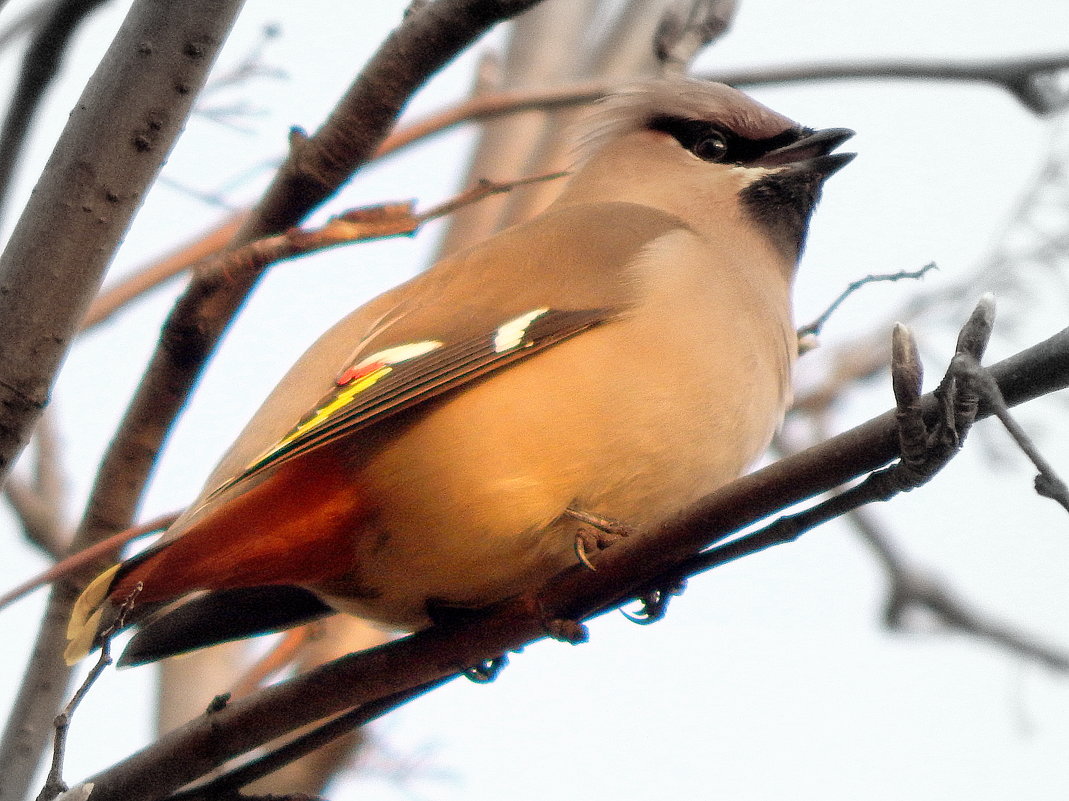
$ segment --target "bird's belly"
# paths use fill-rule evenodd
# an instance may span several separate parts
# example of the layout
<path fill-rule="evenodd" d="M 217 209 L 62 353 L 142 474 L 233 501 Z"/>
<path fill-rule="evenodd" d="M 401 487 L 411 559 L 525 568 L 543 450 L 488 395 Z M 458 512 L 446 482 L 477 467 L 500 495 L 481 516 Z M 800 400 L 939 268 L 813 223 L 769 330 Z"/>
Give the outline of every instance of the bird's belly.
<path fill-rule="evenodd" d="M 401 628 L 425 626 L 427 602 L 478 608 L 532 588 L 576 561 L 574 546 L 578 523 L 561 515 L 570 505 L 640 528 L 654 525 L 740 474 L 763 451 L 782 411 L 784 388 L 779 371 L 754 370 L 750 345 L 712 348 L 715 331 L 696 336 L 692 329 L 678 348 L 636 349 L 643 333 L 633 320 L 624 325 L 608 324 L 520 363 L 440 403 L 406 426 L 359 469 L 372 510 L 358 534 L 354 568 L 346 580 L 319 589 L 333 605 Z M 746 387 L 719 379 L 726 371 L 751 376 Z"/>

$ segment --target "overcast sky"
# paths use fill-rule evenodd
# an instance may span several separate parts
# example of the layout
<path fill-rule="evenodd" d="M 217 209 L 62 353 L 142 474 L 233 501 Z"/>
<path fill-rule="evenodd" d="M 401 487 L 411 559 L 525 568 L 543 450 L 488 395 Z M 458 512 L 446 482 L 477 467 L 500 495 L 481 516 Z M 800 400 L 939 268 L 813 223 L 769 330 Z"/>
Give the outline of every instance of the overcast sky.
<path fill-rule="evenodd" d="M 828 526 L 788 545 L 697 578 L 662 623 L 642 629 L 613 613 L 591 624 L 591 643 L 577 648 L 553 642 L 531 646 L 489 687 L 460 680 L 375 725 L 377 745 L 369 771 L 343 780 L 330 797 L 398 799 L 690 798 L 761 799 L 1065 799 L 1069 793 L 1069 679 L 962 637 L 895 635 L 880 628 L 883 576 L 857 537 L 841 526 Z M 985 255 L 1047 154 L 1054 129 L 993 86 L 857 81 L 753 90 L 764 103 L 808 125 L 853 127 L 858 159 L 829 182 L 798 281 L 797 317 L 808 321 L 850 281 L 863 275 L 940 264 L 924 288 L 936 288 L 969 271 Z M 235 130 L 195 116 L 114 263 L 114 275 L 131 269 L 220 218 L 221 211 L 174 184 L 226 195 L 236 206 L 257 196 L 292 124 L 315 129 L 355 71 L 399 18 L 404 2 L 349 3 L 250 1 L 218 65 L 225 70 L 250 49 L 267 22 L 281 27 L 264 56 L 288 75 L 208 96 L 206 107 L 244 101 L 257 108 Z M 878 509 L 910 555 L 949 577 L 960 591 L 993 612 L 1069 648 L 1069 521 L 1051 503 L 1031 495 L 1029 470 L 989 422 L 959 461 L 928 487 Z M 361 245 L 275 268 L 229 336 L 172 440 L 143 507 L 144 519 L 188 503 L 220 453 L 284 370 L 325 327 L 369 297 L 420 269 L 435 242 L 433 228 L 410 240 Z M 733 31 L 699 60 L 698 69 L 887 57 L 990 58 L 1069 51 L 1069 2 L 1024 0 L 1013 5 L 965 0 L 791 3 L 780 0 L 743 0 Z M 79 343 L 65 367 L 55 400 L 63 429 L 74 516 L 175 293 L 165 289 Z M 150 669 L 109 671 L 82 707 L 71 734 L 66 778 L 71 782 L 126 755 L 149 737 Z M 457 132 L 373 168 L 333 200 L 328 212 L 368 202 L 413 197 L 430 206 L 452 192 L 471 137 Z M 109 41 L 127 3 L 109 3 L 83 31 L 65 77 L 51 94 L 20 177 L 18 195 L 24 199 L 87 75 Z M 997 359 L 1064 327 L 1065 298 L 1039 288 L 999 298 L 1006 329 L 991 347 Z M 0 635 L 9 656 L 0 668 L 0 704 L 7 710 L 44 601 L 40 593 L 0 615 Z M 889 315 L 916 287 L 870 288 L 846 306 L 824 334 L 828 348 Z M 1059 402 L 1046 401 L 1023 414 L 1064 474 L 1069 472 L 1069 417 Z M 44 566 L 4 516 L 0 586 L 11 586 Z M 465 92 L 474 59 L 469 55 L 437 77 L 412 105 L 413 113 L 437 108 Z M 841 427 L 865 420 L 891 403 L 887 387 L 871 387 L 841 409 Z M 935 321 L 918 333 L 934 376 L 947 356 L 948 331 Z M 0 53 L 0 100 L 14 73 L 16 53 Z M 380 777 L 399 763 L 411 768 L 404 783 Z M 11 0 L 0 15 L 0 28 L 26 4 Z M 971 304 L 987 287 L 975 286 L 961 300 Z"/>

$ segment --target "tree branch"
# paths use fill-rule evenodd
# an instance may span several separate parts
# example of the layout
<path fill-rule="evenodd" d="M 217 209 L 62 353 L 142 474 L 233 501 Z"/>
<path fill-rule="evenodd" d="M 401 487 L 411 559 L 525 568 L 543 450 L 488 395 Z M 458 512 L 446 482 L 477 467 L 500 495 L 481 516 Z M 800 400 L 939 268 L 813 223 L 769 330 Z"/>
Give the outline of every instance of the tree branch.
<path fill-rule="evenodd" d="M 116 246 L 123 237 L 147 189 L 163 164 L 238 10 L 242 0 L 194 0 L 177 4 L 139 0 L 132 8 L 78 102 L 0 259 L 0 480 L 5 476 L 47 400 L 49 387 Z M 54 592 L 20 695 L 14 705 L 0 750 L 0 762 L 4 767 L 0 797 L 5 801 L 21 798 L 29 784 L 49 730 L 50 719 L 63 694 L 69 673 L 58 656 L 63 646 L 63 620 L 77 591 L 68 583 Z"/>
<path fill-rule="evenodd" d="M 2 217 L 14 172 L 33 118 L 48 88 L 61 66 L 62 58 L 70 40 L 80 25 L 105 0 L 63 0 L 46 11 L 47 15 L 36 30 L 23 57 L 18 79 L 0 131 L 0 217 Z"/>
<path fill-rule="evenodd" d="M 408 97 L 435 71 L 493 25 L 532 6 L 539 0 L 438 0 L 414 10 L 380 48 L 320 130 L 312 138 L 294 137 L 299 143 L 238 234 L 236 245 L 288 229 L 336 190 L 372 153 Z M 72 547 L 76 551 L 128 526 L 158 451 L 215 346 L 259 276 L 229 283 L 212 276 L 194 280 L 175 304 L 143 379 L 105 455 Z M 66 622 L 78 585 L 65 580 L 54 588 L 24 684 L 11 718 L 0 761 L 6 772 L 0 801 L 21 797 L 39 757 L 51 710 L 57 708 L 69 674 L 61 660 Z M 5 257 L 18 268 L 17 253 L 47 278 L 52 265 L 67 262 L 47 244 L 77 242 L 80 218 L 58 222 L 47 210 L 30 206 L 0 262 L 0 287 L 5 279 Z M 100 279 L 97 272 L 79 288 L 68 279 L 37 281 L 37 294 L 16 291 L 0 296 L 0 324 L 27 309 L 70 308 L 71 324 L 62 341 L 65 345 Z M 0 373 L 0 469 L 21 445 L 21 438 L 3 439 L 5 404 L 16 406 L 23 427 L 43 403 L 47 378 L 25 367 L 30 377 L 9 381 Z M 188 25 L 174 22 L 156 36 L 139 35 L 127 51 L 138 53 L 137 42 L 170 40 L 218 18 L 238 0 L 203 0 L 207 9 L 196 3 L 162 4 L 172 16 L 195 18 Z M 106 58 L 97 75 L 105 75 L 125 104 L 154 95 L 140 83 L 115 80 L 124 73 Z M 33 368 L 40 373 L 45 360 L 30 346 L 16 350 L 18 340 L 4 338 L 0 327 L 0 357 L 9 341 L 15 353 L 33 354 Z M 129 137 L 113 135 L 122 144 L 120 164 L 130 173 Z M 118 192 L 114 205 L 128 204 L 131 214 L 139 192 L 130 195 Z M 107 258 L 86 259 L 79 243 L 79 256 L 102 269 Z M 34 259 L 28 259 L 29 234 L 36 235 Z M 55 227 L 73 232 L 71 238 L 50 236 Z M 148 152 L 161 159 L 166 149 L 162 145 Z M 98 121 L 100 128 L 110 131 L 113 120 Z M 78 209 L 82 206 L 56 201 L 57 207 Z M 18 778 L 11 778 L 15 760 L 19 761 Z M 55 364 L 64 349 L 53 347 Z M 80 175 L 74 164 L 66 171 Z M 109 107 L 108 113 L 126 119 Z M 82 196 L 69 187 L 71 197 Z"/>
<path fill-rule="evenodd" d="M 991 83 L 1006 89 L 1021 99 L 1018 87 L 1023 82 L 1069 68 L 1069 54 L 1055 54 L 1048 56 L 962 62 L 902 60 L 873 61 L 866 63 L 816 63 L 737 70 L 705 72 L 696 77 L 737 86 L 749 86 L 817 80 L 889 79 L 962 81 Z M 466 122 L 482 122 L 530 110 L 550 110 L 589 104 L 618 89 L 622 83 L 619 79 L 603 79 L 555 87 L 483 93 L 401 127 L 384 140 L 377 153 L 378 158 L 392 154 L 416 142 Z M 1059 105 L 1053 101 L 1039 108 L 1029 107 L 1038 113 L 1047 113 Z"/>
<path fill-rule="evenodd" d="M 188 114 L 192 101 L 240 4 L 239 0 L 203 0 L 192 4 L 137 3 L 85 89 L 0 259 L 0 452 L 0 480 L 6 474 L 46 401 L 52 378 L 115 247 L 122 238 L 148 186 L 156 176 Z"/>
<path fill-rule="evenodd" d="M 730 536 L 741 527 L 882 466 L 897 456 L 898 433 L 894 410 L 801 453 L 742 478 L 707 497 L 677 521 L 637 537 L 631 537 L 596 555 L 597 573 L 577 567 L 555 577 L 535 596 L 525 596 L 503 603 L 480 618 L 436 626 L 387 645 L 348 656 L 198 719 L 92 779 L 95 801 L 152 799 L 173 791 L 229 759 L 296 728 L 431 682 L 545 636 L 546 620 L 584 618 L 619 605 L 668 572 L 679 561 Z M 1052 338 L 989 368 L 1009 404 L 1014 405 L 1069 385 L 1069 332 L 1068 328 Z M 921 399 L 921 410 L 930 424 L 937 413 L 937 401 L 931 393 Z"/>
<path fill-rule="evenodd" d="M 893 59 L 851 63 L 814 62 L 787 66 L 764 67 L 727 73 L 709 73 L 701 76 L 737 85 L 789 83 L 804 81 L 871 79 L 899 79 L 990 83 L 1005 89 L 1030 110 L 1038 114 L 1048 114 L 1065 106 L 1066 94 L 1055 87 L 1043 84 L 1056 73 L 1069 67 L 1069 54 L 1046 55 L 962 61 L 954 62 L 946 60 Z"/>

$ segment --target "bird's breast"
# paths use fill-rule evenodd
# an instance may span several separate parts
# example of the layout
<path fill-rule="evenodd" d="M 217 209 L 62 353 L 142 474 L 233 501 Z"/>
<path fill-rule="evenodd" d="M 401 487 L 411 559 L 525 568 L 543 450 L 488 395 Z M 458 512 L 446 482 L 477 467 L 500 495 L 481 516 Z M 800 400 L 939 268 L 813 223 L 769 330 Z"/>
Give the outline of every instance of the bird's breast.
<path fill-rule="evenodd" d="M 376 599 L 352 599 L 353 609 L 404 627 L 420 624 L 426 600 L 478 607 L 517 593 L 574 562 L 575 522 L 559 518 L 572 505 L 641 528 L 660 522 L 740 474 L 762 453 L 781 417 L 788 390 L 790 317 L 785 290 L 771 291 L 694 238 L 683 236 L 648 248 L 634 268 L 635 302 L 628 314 L 557 345 L 434 404 L 389 438 L 359 470 L 361 487 L 375 512 L 362 532 L 353 586 L 375 589 Z M 332 602 L 344 605 L 345 587 L 333 586 Z"/>

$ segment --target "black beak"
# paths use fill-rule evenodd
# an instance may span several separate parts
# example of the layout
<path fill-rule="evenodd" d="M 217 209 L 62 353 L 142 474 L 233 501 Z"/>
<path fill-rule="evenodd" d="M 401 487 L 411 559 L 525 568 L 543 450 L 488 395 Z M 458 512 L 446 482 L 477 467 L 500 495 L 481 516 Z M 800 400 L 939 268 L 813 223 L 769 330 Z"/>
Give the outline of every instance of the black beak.
<path fill-rule="evenodd" d="M 854 135 L 854 131 L 844 128 L 830 128 L 813 132 L 789 145 L 773 150 L 755 161 L 752 166 L 769 167 L 788 167 L 791 171 L 815 173 L 825 178 L 842 168 L 855 157 L 857 153 L 831 153 L 834 149 Z"/>

